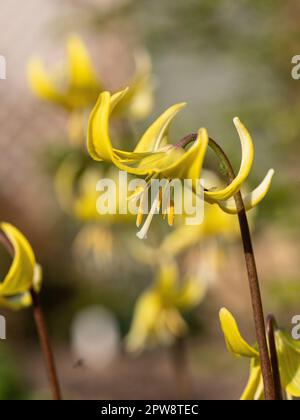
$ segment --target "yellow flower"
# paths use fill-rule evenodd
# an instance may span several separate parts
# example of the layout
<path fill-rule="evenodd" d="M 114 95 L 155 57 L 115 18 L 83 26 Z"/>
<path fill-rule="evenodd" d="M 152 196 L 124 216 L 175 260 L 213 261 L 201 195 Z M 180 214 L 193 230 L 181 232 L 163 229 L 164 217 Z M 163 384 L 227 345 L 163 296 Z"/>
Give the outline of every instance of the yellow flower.
<path fill-rule="evenodd" d="M 184 103 L 176 104 L 165 111 L 145 132 L 133 152 L 122 151 L 113 147 L 110 137 L 109 130 L 110 117 L 114 109 L 126 96 L 127 90 L 112 95 L 108 92 L 102 93 L 90 117 L 88 128 L 88 152 L 94 160 L 110 162 L 120 170 L 138 176 L 145 177 L 150 186 L 152 179 L 165 179 L 169 180 L 178 179 L 191 180 L 194 188 L 201 175 L 202 166 L 209 141 L 207 131 L 201 128 L 193 145 L 187 150 L 169 143 L 168 134 L 170 125 L 176 115 L 185 105 Z M 242 159 L 240 169 L 237 176 L 228 186 L 220 188 L 213 188 L 204 192 L 204 199 L 211 204 L 218 204 L 225 212 L 232 213 L 236 212 L 233 196 L 239 191 L 249 175 L 253 161 L 254 149 L 252 140 L 247 130 L 237 117 L 234 120 L 240 139 L 242 147 Z M 274 172 L 272 169 L 258 188 L 245 197 L 245 205 L 247 210 L 251 209 L 263 199 L 269 189 Z M 151 221 L 160 204 L 161 200 L 157 195 L 144 226 L 139 235 L 140 239 L 145 237 Z M 174 208 L 172 204 L 168 210 L 169 219 L 172 225 Z M 143 196 L 148 193 L 148 188 L 139 193 L 141 203 L 143 200 Z M 138 218 L 138 224 L 142 221 Z"/>
<path fill-rule="evenodd" d="M 123 192 L 118 185 L 118 179 L 116 171 L 112 168 L 107 174 L 99 168 L 90 165 L 86 166 L 82 156 L 71 153 L 61 163 L 55 175 L 54 184 L 54 188 L 58 202 L 62 209 L 68 214 L 82 222 L 90 222 L 119 223 L 124 223 L 133 219 L 129 212 L 122 214 L 118 211 L 120 196 Z M 116 190 L 116 197 L 112 197 L 116 200 L 116 214 L 100 214 L 97 210 L 97 201 L 99 197 L 99 193 L 96 188 L 98 181 L 104 178 L 115 180 Z M 127 198 L 124 191 L 123 200 L 125 203 Z"/>
<path fill-rule="evenodd" d="M 67 65 L 62 68 L 57 69 L 53 74 L 49 74 L 39 58 L 31 58 L 28 65 L 28 77 L 30 86 L 33 92 L 39 97 L 47 101 L 55 103 L 70 111 L 86 108 L 91 105 L 98 95 L 101 90 L 101 84 L 98 80 L 90 58 L 83 41 L 77 36 L 73 35 L 68 38 L 67 43 L 68 60 Z"/>
<path fill-rule="evenodd" d="M 103 89 L 103 84 L 98 78 L 91 59 L 86 47 L 81 38 L 76 35 L 70 35 L 67 40 L 67 62 L 64 66 L 59 66 L 53 73 L 49 73 L 40 59 L 36 57 L 30 59 L 28 65 L 28 78 L 29 84 L 33 92 L 40 98 L 63 107 L 65 109 L 72 112 L 70 123 L 70 133 L 77 133 L 82 127 L 82 116 L 80 112 L 93 105 L 99 94 Z M 132 87 L 124 102 L 120 103 L 116 111 L 116 115 L 121 116 L 125 115 L 131 118 L 139 120 L 145 118 L 150 112 L 152 108 L 154 99 L 153 90 L 154 90 L 150 56 L 144 51 L 140 51 L 135 56 L 136 71 L 130 83 Z"/>
<path fill-rule="evenodd" d="M 189 311 L 196 307 L 203 299 L 206 293 L 206 285 L 196 276 L 187 277 L 180 285 L 178 267 L 174 261 L 169 261 L 160 266 L 159 272 L 153 286 L 152 286 L 140 296 L 136 304 L 131 328 L 127 338 L 127 347 L 129 351 L 137 352 L 142 350 L 148 346 L 154 346 L 158 344 L 168 345 L 178 338 L 186 334 L 188 328 L 186 323 L 182 316 L 182 312 Z"/>
<path fill-rule="evenodd" d="M 30 292 L 31 287 L 38 293 L 41 289 L 42 277 L 41 267 L 37 264 L 35 258 L 32 248 L 26 238 L 22 235 L 20 231 L 13 226 L 7 223 L 1 223 L 0 228 L 10 242 L 14 250 L 14 255 L 12 263 L 9 270 L 4 279 L 0 284 L 0 305 L 13 309 L 20 309 L 31 305 L 32 303 Z"/>
<path fill-rule="evenodd" d="M 261 369 L 259 358 L 259 354 L 257 350 L 257 346 L 251 346 L 242 338 L 237 324 L 233 316 L 227 309 L 223 308 L 220 312 L 220 318 L 221 324 L 228 350 L 234 355 L 239 357 L 242 356 L 250 359 L 250 374 L 248 383 L 244 392 L 241 398 L 243 400 L 258 400 L 263 399 L 263 385 Z M 282 386 L 288 397 L 300 397 L 300 348 L 299 343 L 293 340 L 285 333 L 278 329 L 275 331 L 275 339 L 279 365 Z"/>
<path fill-rule="evenodd" d="M 111 114 L 116 106 L 121 102 L 128 91 L 127 89 L 112 96 L 109 92 L 102 93 L 90 117 L 88 131 L 88 150 L 92 158 L 97 161 L 106 161 L 112 163 L 120 170 L 125 171 L 131 174 L 145 177 L 150 187 L 152 179 L 189 179 L 195 181 L 197 180 L 201 170 L 208 142 L 208 137 L 205 129 L 199 129 L 198 138 L 188 151 L 172 145 L 168 143 L 168 131 L 171 123 L 175 116 L 186 104 L 178 104 L 173 106 L 166 111 L 150 126 L 141 139 L 133 152 L 127 152 L 113 148 L 109 134 L 109 122 Z M 154 204 L 149 214 L 145 223 L 145 227 L 149 228 L 149 223 L 157 209 L 159 202 L 159 196 L 157 196 Z M 148 187 L 139 194 L 142 202 L 144 194 L 148 194 Z M 144 229 L 142 236 L 146 235 L 148 229 Z"/>

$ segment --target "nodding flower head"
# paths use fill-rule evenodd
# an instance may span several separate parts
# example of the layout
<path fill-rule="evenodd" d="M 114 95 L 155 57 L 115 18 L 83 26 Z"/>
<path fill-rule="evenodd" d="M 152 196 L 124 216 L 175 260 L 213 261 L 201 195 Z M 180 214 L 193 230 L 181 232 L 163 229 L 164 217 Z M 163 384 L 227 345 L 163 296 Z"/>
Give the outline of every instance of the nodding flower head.
<path fill-rule="evenodd" d="M 127 350 L 134 352 L 138 352 L 149 346 L 172 344 L 176 339 L 185 335 L 188 329 L 188 327 L 182 315 L 185 312 L 191 311 L 201 303 L 206 296 L 207 286 L 205 282 L 200 278 L 192 273 L 181 281 L 177 264 L 174 260 L 165 261 L 159 268 L 157 276 L 153 285 L 142 294 L 137 301 L 130 331 L 127 337 Z"/>
<path fill-rule="evenodd" d="M 28 66 L 28 77 L 30 86 L 33 92 L 39 97 L 45 100 L 57 104 L 70 111 L 90 106 L 97 97 L 102 85 L 97 77 L 88 52 L 82 40 L 77 35 L 71 35 L 67 41 L 67 49 L 68 57 L 67 62 L 62 68 L 60 67 L 52 73 L 48 73 L 45 67 L 40 59 L 35 57 L 30 59 Z"/>
<path fill-rule="evenodd" d="M 0 284 L 0 305 L 6 307 L 13 309 L 19 309 L 32 305 L 30 290 L 33 289 L 38 293 L 41 289 L 42 275 L 41 267 L 36 263 L 36 259 L 30 244 L 20 231 L 10 224 L 6 223 L 0 223 L 0 229 L 6 237 L 12 248 L 13 260 L 8 272 L 3 280 Z"/>
<path fill-rule="evenodd" d="M 186 104 L 180 103 L 170 107 L 157 118 L 144 133 L 133 151 L 129 152 L 115 148 L 112 144 L 109 131 L 111 114 L 128 93 L 128 89 L 112 95 L 108 92 L 102 92 L 90 116 L 88 128 L 88 151 L 93 160 L 109 162 L 122 171 L 144 178 L 148 187 L 138 190 L 134 196 L 138 196 L 142 205 L 144 199 L 153 180 L 190 180 L 194 194 L 198 194 L 196 187 L 201 176 L 203 164 L 209 141 L 208 133 L 205 128 L 200 128 L 198 132 L 194 137 L 192 145 L 188 148 L 182 147 L 180 142 L 176 145 L 171 144 L 169 140 L 169 128 L 176 115 Z M 218 204 L 226 213 L 235 213 L 236 209 L 233 200 L 234 195 L 241 189 L 249 174 L 253 163 L 254 151 L 253 143 L 249 133 L 237 117 L 234 121 L 239 135 L 242 147 L 242 159 L 240 169 L 235 179 L 226 187 L 216 187 L 204 190 L 204 200 L 211 204 Z M 245 204 L 248 211 L 261 201 L 269 189 L 274 171 L 270 171 L 260 186 L 245 198 Z M 160 210 L 162 200 L 161 191 L 157 191 L 150 211 L 144 225 L 138 235 L 141 239 L 146 237 L 153 215 Z M 169 224 L 173 225 L 174 209 L 174 203 L 170 199 L 170 203 L 165 211 Z M 140 211 L 137 220 L 138 227 L 141 224 L 143 217 Z"/>
<path fill-rule="evenodd" d="M 200 129 L 196 140 L 188 150 L 170 144 L 168 137 L 170 125 L 177 114 L 185 105 L 184 103 L 176 104 L 165 111 L 145 132 L 133 151 L 129 152 L 114 148 L 110 139 L 109 126 L 111 114 L 120 101 L 127 95 L 128 89 L 112 95 L 108 92 L 102 93 L 90 117 L 88 131 L 88 150 L 93 160 L 110 162 L 120 170 L 144 178 L 148 184 L 145 188 L 137 190 L 133 197 L 139 196 L 140 204 L 145 199 L 153 180 L 162 180 L 187 179 L 195 183 L 199 177 L 208 143 L 208 136 L 205 129 Z M 151 209 L 139 236 L 145 237 L 151 221 L 161 204 L 162 200 L 161 191 L 157 191 L 156 197 L 153 201 Z M 169 224 L 173 223 L 174 207 L 170 199 L 170 204 L 165 211 Z M 140 225 L 142 218 L 140 212 L 136 223 Z"/>

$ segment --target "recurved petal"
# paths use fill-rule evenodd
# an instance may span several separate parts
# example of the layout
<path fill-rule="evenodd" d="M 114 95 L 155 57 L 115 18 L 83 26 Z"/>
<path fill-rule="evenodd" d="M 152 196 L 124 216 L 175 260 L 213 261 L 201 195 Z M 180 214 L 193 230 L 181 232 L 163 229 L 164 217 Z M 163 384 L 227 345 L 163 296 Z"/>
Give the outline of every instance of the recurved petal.
<path fill-rule="evenodd" d="M 0 296 L 10 296 L 27 292 L 33 286 L 34 276 L 34 272 L 36 264 L 34 253 L 29 243 L 19 230 L 7 223 L 1 223 L 0 227 L 3 231 L 10 241 L 14 249 L 14 258 L 8 273 L 2 283 L 0 283 Z"/>
<path fill-rule="evenodd" d="M 259 354 L 255 348 L 250 346 L 242 337 L 239 330 L 238 326 L 234 318 L 230 312 L 226 308 L 222 308 L 219 315 L 220 317 L 221 327 L 224 335 L 228 350 L 235 356 L 243 356 L 249 358 L 255 358 L 259 357 Z"/>
<path fill-rule="evenodd" d="M 29 61 L 27 70 L 28 80 L 30 86 L 33 92 L 39 97 L 43 99 L 48 101 L 57 103 L 64 106 L 67 106 L 64 97 L 57 89 L 54 81 L 50 75 L 46 71 L 44 66 L 42 62 L 39 58 L 31 58 Z"/>
<path fill-rule="evenodd" d="M 248 176 L 252 167 L 254 156 L 254 148 L 252 140 L 250 135 L 248 131 L 238 118 L 234 118 L 234 123 L 238 132 L 240 138 L 242 149 L 242 157 L 240 169 L 235 179 L 226 187 L 218 191 L 213 191 L 205 192 L 205 197 L 208 201 L 212 201 L 227 200 L 232 197 L 233 197 L 236 192 L 238 192 Z"/>
<path fill-rule="evenodd" d="M 265 178 L 259 186 L 249 194 L 244 197 L 243 199 L 246 211 L 248 211 L 254 208 L 265 198 L 267 194 L 270 189 L 272 181 L 275 172 L 272 168 L 267 174 Z M 237 214 L 237 211 L 234 199 L 231 199 L 227 201 L 222 201 L 216 202 L 222 210 L 229 214 Z"/>
<path fill-rule="evenodd" d="M 73 35 L 68 38 L 67 43 L 69 74 L 71 87 L 72 86 L 76 88 L 89 87 L 99 86 L 100 91 L 100 86 L 97 80 L 97 77 L 95 72 L 88 52 L 82 40 L 76 35 Z"/>
<path fill-rule="evenodd" d="M 251 360 L 250 373 L 248 382 L 242 396 L 241 395 L 241 400 L 245 401 L 246 400 L 261 400 L 263 396 L 263 389 L 262 376 L 260 364 L 258 358 Z"/>
<path fill-rule="evenodd" d="M 134 152 L 139 153 L 155 152 L 157 151 L 167 144 L 167 140 L 168 132 L 171 123 L 179 111 L 187 105 L 185 103 L 181 103 L 172 106 L 168 109 L 158 118 L 155 121 L 146 131 L 139 142 L 134 151 Z"/>
<path fill-rule="evenodd" d="M 93 159 L 99 161 L 104 160 L 110 162 L 114 162 L 114 151 L 111 142 L 109 132 L 109 120 L 111 113 L 114 108 L 127 92 L 127 88 L 123 91 L 119 92 L 112 96 L 109 92 L 105 92 L 101 93 L 97 102 L 90 116 L 88 126 L 88 132 L 87 145 L 89 153 Z"/>

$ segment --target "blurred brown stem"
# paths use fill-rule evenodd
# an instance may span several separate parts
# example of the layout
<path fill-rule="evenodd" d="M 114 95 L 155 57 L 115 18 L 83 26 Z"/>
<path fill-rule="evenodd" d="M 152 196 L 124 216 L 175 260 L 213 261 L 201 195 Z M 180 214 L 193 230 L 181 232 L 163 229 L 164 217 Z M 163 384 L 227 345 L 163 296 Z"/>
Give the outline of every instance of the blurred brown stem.
<path fill-rule="evenodd" d="M 187 347 L 185 338 L 177 338 L 170 350 L 172 353 L 171 355 L 173 360 L 174 370 L 176 378 L 176 383 L 178 391 L 178 398 L 181 400 L 188 400 L 192 398 L 192 383 L 190 374 L 189 369 L 188 358 Z"/>
<path fill-rule="evenodd" d="M 48 376 L 49 383 L 51 388 L 53 400 L 61 400 L 60 386 L 59 385 L 53 354 L 48 333 L 47 330 L 43 313 L 40 305 L 38 296 L 32 288 L 30 292 L 32 299 L 33 305 L 33 309 L 34 317 L 39 337 L 41 347 L 43 354 Z"/>
<path fill-rule="evenodd" d="M 255 326 L 260 356 L 265 395 L 265 400 L 276 400 L 276 395 L 271 364 L 267 342 L 263 308 L 260 288 L 257 269 L 250 231 L 249 225 L 243 200 L 240 190 L 234 197 L 237 209 L 240 228 L 244 250 L 246 264 L 248 276 L 253 312 Z M 221 162 L 225 167 L 227 172 L 229 183 L 231 183 L 235 178 L 235 173 L 231 164 L 226 154 L 222 149 L 214 140 L 210 139 L 209 141 L 209 145 L 219 158 Z"/>

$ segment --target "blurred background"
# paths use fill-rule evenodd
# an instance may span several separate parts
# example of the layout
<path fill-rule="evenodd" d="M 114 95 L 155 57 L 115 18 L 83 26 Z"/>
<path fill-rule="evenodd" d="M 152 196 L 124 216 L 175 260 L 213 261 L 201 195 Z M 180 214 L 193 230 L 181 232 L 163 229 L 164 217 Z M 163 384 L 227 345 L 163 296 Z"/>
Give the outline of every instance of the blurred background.
<path fill-rule="evenodd" d="M 167 107 L 177 102 L 186 101 L 188 106 L 177 119 L 171 133 L 174 141 L 202 126 L 225 147 L 238 169 L 240 153 L 232 118 L 239 115 L 253 135 L 256 152 L 255 165 L 249 180 L 249 188 L 257 185 L 270 167 L 277 170 L 271 192 L 252 217 L 255 244 L 266 312 L 275 313 L 279 323 L 290 331 L 292 317 L 300 311 L 299 244 L 299 186 L 300 83 L 291 78 L 291 58 L 300 52 L 299 1 L 244 0 L 237 3 L 229 0 L 148 1 L 140 0 L 28 0 L 23 4 L 14 0 L 2 0 L 0 18 L 0 53 L 7 59 L 7 80 L 0 82 L 1 101 L 0 110 L 0 219 L 14 223 L 28 237 L 44 270 L 44 285 L 41 298 L 55 349 L 59 374 L 65 397 L 73 399 L 170 399 L 180 397 L 181 382 L 188 381 L 190 397 L 200 399 L 239 398 L 248 374 L 247 362 L 235 360 L 227 353 L 218 320 L 218 310 L 224 305 L 236 313 L 246 338 L 253 342 L 254 333 L 241 246 L 237 238 L 216 238 L 218 269 L 205 256 L 206 249 L 214 246 L 208 237 L 202 244 L 202 276 L 215 277 L 204 300 L 187 316 L 189 331 L 184 340 L 186 358 L 182 373 L 179 368 L 174 346 L 157 345 L 136 355 L 125 350 L 124 339 L 129 331 L 137 298 L 153 281 L 153 268 L 135 258 L 134 251 L 140 248 L 134 221 L 121 227 L 105 220 L 86 224 L 62 209 L 54 187 L 57 167 L 70 150 L 67 112 L 40 100 L 30 90 L 27 78 L 27 62 L 34 55 L 40 56 L 49 70 L 65 58 L 66 37 L 73 33 L 79 34 L 86 46 L 103 87 L 115 91 L 125 87 L 135 75 L 135 52 L 144 51 L 151 57 L 154 105 L 146 118 L 127 122 L 126 136 L 135 144 L 134 134 L 139 133 Z M 47 382 L 30 310 L 15 313 L 0 311 L 7 316 L 8 340 L 0 343 L 0 398 L 48 398 Z M 189 257 L 197 267 L 198 255 L 190 250 Z M 203 260 L 207 262 L 203 274 Z"/>

